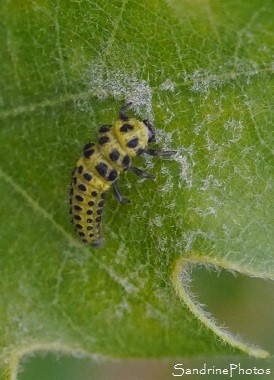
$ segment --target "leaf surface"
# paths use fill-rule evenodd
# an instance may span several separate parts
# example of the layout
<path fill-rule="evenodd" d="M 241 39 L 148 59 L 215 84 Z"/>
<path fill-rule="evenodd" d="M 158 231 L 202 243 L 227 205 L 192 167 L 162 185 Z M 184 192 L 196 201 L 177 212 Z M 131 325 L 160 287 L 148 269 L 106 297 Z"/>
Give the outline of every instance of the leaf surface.
<path fill-rule="evenodd" d="M 1 274 L 0 345 L 3 371 L 15 375 L 19 358 L 25 353 L 40 349 L 122 357 L 149 357 L 205 355 L 241 350 L 260 357 L 267 355 L 264 351 L 251 348 L 225 332 L 225 336 L 194 299 L 187 285 L 192 265 L 213 265 L 258 277 L 274 279 L 273 243 L 272 195 L 271 180 L 273 170 L 272 149 L 274 88 L 273 83 L 274 9 L 271 1 L 227 2 L 211 1 L 115 1 L 53 2 L 38 0 L 34 2 L 1 1 L 1 61 L 0 130 Z M 159 149 L 178 149 L 174 159 L 138 158 L 136 164 L 155 174 L 156 181 L 143 181 L 130 174 L 121 175 L 120 184 L 123 194 L 130 196 L 132 205 L 118 205 L 112 194 L 108 195 L 103 217 L 104 247 L 98 250 L 84 246 L 74 234 L 68 214 L 68 189 L 71 173 L 85 143 L 96 139 L 98 127 L 115 119 L 122 103 L 129 100 L 133 101 L 135 114 L 142 119 L 149 118 L 157 128 Z"/>

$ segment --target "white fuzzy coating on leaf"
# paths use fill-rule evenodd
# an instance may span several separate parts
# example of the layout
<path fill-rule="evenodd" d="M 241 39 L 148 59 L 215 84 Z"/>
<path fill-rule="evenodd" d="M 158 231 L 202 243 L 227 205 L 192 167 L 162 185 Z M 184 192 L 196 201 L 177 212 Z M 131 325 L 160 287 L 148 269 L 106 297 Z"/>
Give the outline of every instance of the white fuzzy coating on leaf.
<path fill-rule="evenodd" d="M 102 100 L 112 97 L 117 100 L 124 102 L 133 102 L 133 108 L 137 115 L 142 115 L 143 119 L 147 118 L 153 123 L 152 98 L 153 92 L 149 82 L 138 78 L 134 75 L 131 75 L 124 70 L 106 69 L 101 63 L 93 62 L 87 71 L 85 78 L 89 91 Z"/>

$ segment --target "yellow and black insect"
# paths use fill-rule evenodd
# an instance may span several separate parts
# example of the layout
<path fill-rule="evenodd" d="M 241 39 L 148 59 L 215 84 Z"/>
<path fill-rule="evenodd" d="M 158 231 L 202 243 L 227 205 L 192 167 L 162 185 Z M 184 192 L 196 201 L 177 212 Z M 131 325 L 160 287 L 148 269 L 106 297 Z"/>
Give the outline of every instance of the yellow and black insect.
<path fill-rule="evenodd" d="M 143 178 L 154 178 L 154 176 L 145 172 L 131 164 L 131 158 L 138 155 L 147 154 L 154 156 L 170 156 L 176 153 L 176 151 L 160 151 L 153 149 L 147 149 L 148 143 L 155 142 L 155 131 L 151 123 L 147 120 L 141 121 L 137 119 L 128 117 L 126 113 L 133 103 L 128 103 L 121 107 L 118 119 L 111 125 L 103 125 L 99 130 L 99 137 L 96 143 L 91 143 L 86 144 L 83 150 L 83 155 L 77 162 L 76 167 L 73 172 L 73 179 L 70 192 L 71 197 L 70 201 L 72 218 L 76 230 L 84 242 L 94 246 L 99 246 L 102 244 L 101 235 L 101 222 L 103 207 L 106 197 L 107 192 L 112 185 L 117 202 L 124 203 L 130 203 L 129 199 L 122 196 L 118 187 L 117 180 L 120 173 L 124 171 L 130 171 Z"/>

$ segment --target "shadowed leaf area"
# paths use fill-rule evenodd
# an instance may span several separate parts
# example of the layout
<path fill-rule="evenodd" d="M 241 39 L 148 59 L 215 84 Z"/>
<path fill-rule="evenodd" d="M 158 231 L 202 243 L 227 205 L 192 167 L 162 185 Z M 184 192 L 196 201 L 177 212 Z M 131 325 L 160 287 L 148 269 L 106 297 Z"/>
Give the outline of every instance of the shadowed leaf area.
<path fill-rule="evenodd" d="M 274 10 L 272 1 L 202 1 L 174 0 L 149 2 L 141 0 L 105 1 L 3 1 L 0 6 L 1 17 L 0 102 L 0 189 L 1 193 L 0 244 L 1 251 L 0 302 L 0 325 L 1 365 L 8 379 L 17 369 L 17 361 L 23 353 L 38 349 L 59 350 L 117 357 L 166 357 L 239 353 L 240 349 L 219 339 L 214 330 L 200 321 L 187 302 L 171 280 L 175 261 L 180 283 L 179 264 L 182 260 L 203 257 L 222 267 L 258 277 L 273 279 L 274 267 L 271 236 L 271 192 L 274 85 L 273 77 L 274 35 Z M 77 237 L 70 222 L 68 192 L 72 172 L 86 142 L 96 141 L 98 128 L 116 120 L 120 106 L 126 101 L 134 102 L 130 114 L 153 123 L 157 131 L 156 149 L 177 149 L 177 154 L 171 158 L 139 157 L 134 160 L 135 165 L 155 174 L 156 180 L 143 180 L 128 172 L 120 175 L 119 182 L 122 193 L 131 199 L 132 204 L 118 205 L 110 190 L 104 208 L 102 228 L 105 245 L 96 249 L 83 244 Z"/>

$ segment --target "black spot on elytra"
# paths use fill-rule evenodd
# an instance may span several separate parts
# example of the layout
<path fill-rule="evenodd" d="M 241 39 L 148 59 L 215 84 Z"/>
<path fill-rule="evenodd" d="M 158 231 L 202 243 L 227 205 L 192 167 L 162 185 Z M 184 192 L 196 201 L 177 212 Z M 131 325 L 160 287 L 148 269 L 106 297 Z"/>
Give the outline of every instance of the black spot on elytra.
<path fill-rule="evenodd" d="M 134 138 L 128 141 L 126 145 L 128 146 L 126 147 L 132 148 L 136 148 L 138 146 L 139 140 L 137 137 L 135 138 Z"/>
<path fill-rule="evenodd" d="M 89 201 L 88 204 L 89 206 L 93 206 L 94 205 L 94 201 Z"/>
<path fill-rule="evenodd" d="M 109 143 L 109 139 L 110 140 L 108 136 L 102 136 L 98 141 L 99 145 L 103 145 L 107 143 L 108 141 Z"/>
<path fill-rule="evenodd" d="M 78 187 L 78 189 L 82 191 L 86 191 L 87 189 L 87 187 L 83 184 L 79 184 Z"/>
<path fill-rule="evenodd" d="M 108 170 L 108 168 L 107 164 L 103 163 L 105 162 L 101 162 L 95 166 L 96 170 L 97 170 L 98 174 L 104 178 L 105 178 Z"/>
<path fill-rule="evenodd" d="M 90 149 L 93 145 L 94 147 L 94 143 L 89 142 L 89 143 L 86 144 L 83 149 L 84 151 Z"/>
<path fill-rule="evenodd" d="M 87 230 L 92 230 L 94 228 L 91 226 L 87 226 Z"/>
<path fill-rule="evenodd" d="M 88 218 L 87 221 L 87 223 L 92 223 L 93 220 L 90 218 Z"/>
<path fill-rule="evenodd" d="M 101 223 L 101 216 L 99 216 L 94 220 L 99 223 L 100 221 Z"/>
<path fill-rule="evenodd" d="M 127 124 L 123 124 L 120 128 L 120 131 L 123 132 L 128 132 L 128 131 L 133 129 L 133 126 L 129 124 L 125 123 Z"/>
<path fill-rule="evenodd" d="M 88 215 L 92 215 L 93 213 L 93 211 L 91 210 L 87 210 L 86 214 Z"/>
<path fill-rule="evenodd" d="M 110 125 L 104 125 L 99 128 L 99 133 L 106 133 L 110 131 L 111 127 Z"/>
<path fill-rule="evenodd" d="M 102 209 L 98 209 L 97 212 L 98 215 L 101 215 L 103 211 Z"/>
<path fill-rule="evenodd" d="M 117 177 L 118 175 L 116 170 L 114 169 L 112 170 L 111 170 L 109 174 L 107 179 L 109 180 L 107 181 L 114 181 Z"/>
<path fill-rule="evenodd" d="M 79 236 L 85 236 L 85 233 L 80 231 L 78 232 Z"/>
<path fill-rule="evenodd" d="M 102 200 L 103 199 L 107 199 L 106 198 L 107 193 L 105 192 L 104 191 L 101 195 Z"/>
<path fill-rule="evenodd" d="M 80 175 L 83 171 L 83 167 L 81 164 L 78 168 L 78 172 Z"/>
<path fill-rule="evenodd" d="M 77 182 L 77 177 L 74 177 L 73 179 L 73 183 L 76 184 Z"/>
<path fill-rule="evenodd" d="M 92 179 L 92 175 L 88 173 L 84 173 L 83 176 L 85 180 L 90 181 Z"/>
<path fill-rule="evenodd" d="M 101 207 L 99 208 L 103 207 L 104 203 L 103 199 L 102 201 L 101 201 L 98 203 L 98 207 Z"/>
<path fill-rule="evenodd" d="M 89 236 L 91 238 L 95 235 L 91 233 L 87 236 Z"/>
<path fill-rule="evenodd" d="M 82 211 L 82 207 L 78 205 L 74 205 L 74 210 L 78 211 Z"/>
<path fill-rule="evenodd" d="M 84 201 L 84 198 L 82 196 L 78 195 L 76 195 L 75 198 L 77 201 L 82 202 Z"/>
<path fill-rule="evenodd" d="M 79 224 L 77 224 L 74 226 L 78 229 L 83 229 L 83 226 Z"/>
<path fill-rule="evenodd" d="M 113 161 L 117 161 L 119 159 L 120 155 L 119 151 L 115 149 L 113 149 L 111 153 L 109 155 L 110 160 Z"/>
<path fill-rule="evenodd" d="M 89 150 L 85 150 L 84 153 L 85 158 L 90 158 L 90 156 L 94 153 L 94 149 L 87 149 Z"/>
<path fill-rule="evenodd" d="M 80 215 L 74 215 L 74 219 L 76 220 L 80 220 L 78 221 L 82 220 L 82 219 Z"/>
<path fill-rule="evenodd" d="M 96 197 L 98 194 L 98 192 L 96 191 L 92 191 L 91 194 L 91 196 Z"/>

